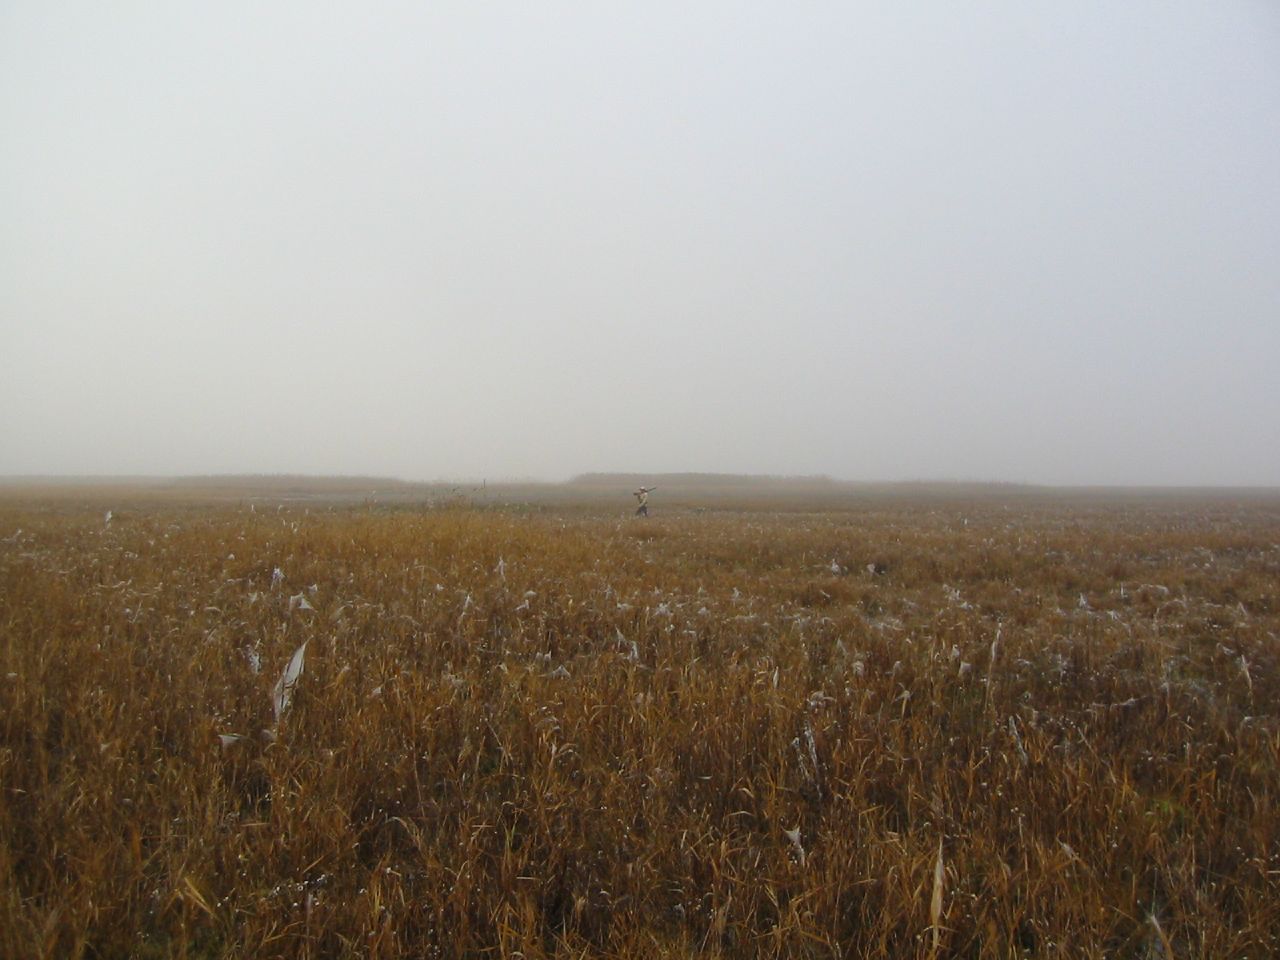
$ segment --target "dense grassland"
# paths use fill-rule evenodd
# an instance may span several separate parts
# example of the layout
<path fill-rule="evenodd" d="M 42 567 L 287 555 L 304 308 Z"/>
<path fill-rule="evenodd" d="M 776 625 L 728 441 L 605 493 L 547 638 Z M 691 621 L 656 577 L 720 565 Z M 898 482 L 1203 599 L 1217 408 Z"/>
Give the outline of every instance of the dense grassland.
<path fill-rule="evenodd" d="M 0 499 L 0 955 L 7 957 L 478 957 L 485 956 L 1092 957 L 1265 958 L 1280 955 L 1280 501 L 869 500 L 824 510 L 657 511 L 647 522 L 596 506 L 529 509 L 200 504 L 154 499 L 96 501 L 63 492 L 57 499 Z"/>

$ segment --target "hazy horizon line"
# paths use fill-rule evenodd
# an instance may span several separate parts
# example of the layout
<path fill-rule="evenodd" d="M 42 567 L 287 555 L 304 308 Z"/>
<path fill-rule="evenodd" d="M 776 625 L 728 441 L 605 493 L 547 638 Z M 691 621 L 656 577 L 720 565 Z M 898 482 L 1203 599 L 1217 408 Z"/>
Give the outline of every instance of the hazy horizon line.
<path fill-rule="evenodd" d="M 968 486 L 1058 490 L 1185 490 L 1280 492 L 1280 484 L 1173 483 L 1153 482 L 1105 482 L 1069 483 L 991 478 L 939 477 L 917 477 L 862 479 L 827 474 L 741 473 L 723 471 L 671 470 L 649 472 L 632 470 L 591 470 L 560 478 L 528 476 L 445 476 L 433 478 L 407 478 L 393 475 L 291 472 L 162 473 L 100 474 L 84 473 L 0 473 L 0 484 L 11 485 L 45 482 L 72 485 L 114 484 L 131 482 L 160 483 L 186 481 L 333 481 L 395 484 L 402 486 L 564 486 L 583 485 L 609 479 L 716 479 L 728 481 L 781 482 L 807 482 L 850 487 L 907 486 Z"/>

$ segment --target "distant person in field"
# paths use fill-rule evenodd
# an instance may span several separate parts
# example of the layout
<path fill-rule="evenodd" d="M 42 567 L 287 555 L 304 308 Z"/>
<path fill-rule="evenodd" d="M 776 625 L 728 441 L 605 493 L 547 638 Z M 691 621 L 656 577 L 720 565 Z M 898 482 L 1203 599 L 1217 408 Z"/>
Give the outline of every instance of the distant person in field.
<path fill-rule="evenodd" d="M 647 505 L 649 493 L 656 488 L 648 488 L 641 486 L 634 494 L 638 501 L 638 506 L 636 512 L 636 516 L 648 517 L 648 510 Z"/>

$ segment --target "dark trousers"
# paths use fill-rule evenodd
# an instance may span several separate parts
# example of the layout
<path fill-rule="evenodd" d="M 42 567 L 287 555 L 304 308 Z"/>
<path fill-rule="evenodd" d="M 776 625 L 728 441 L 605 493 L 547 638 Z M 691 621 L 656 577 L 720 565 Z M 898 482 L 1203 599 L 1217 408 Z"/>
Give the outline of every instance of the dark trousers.
<path fill-rule="evenodd" d="M 636 516 L 648 516 L 648 510 L 646 504 L 641 504 L 636 511 Z"/>

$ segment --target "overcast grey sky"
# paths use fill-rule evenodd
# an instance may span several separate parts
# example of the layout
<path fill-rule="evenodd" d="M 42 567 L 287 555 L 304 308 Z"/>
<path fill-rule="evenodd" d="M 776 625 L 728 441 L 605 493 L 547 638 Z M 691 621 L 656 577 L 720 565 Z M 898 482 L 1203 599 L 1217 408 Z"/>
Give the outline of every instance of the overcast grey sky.
<path fill-rule="evenodd" d="M 588 470 L 826 473 L 850 479 L 954 478 L 1067 483 L 1280 484 L 1280 6 L 1273 2 L 741 3 L 76 3 L 0 2 L 0 473 L 364 473 L 414 478 L 564 476 Z"/>

